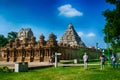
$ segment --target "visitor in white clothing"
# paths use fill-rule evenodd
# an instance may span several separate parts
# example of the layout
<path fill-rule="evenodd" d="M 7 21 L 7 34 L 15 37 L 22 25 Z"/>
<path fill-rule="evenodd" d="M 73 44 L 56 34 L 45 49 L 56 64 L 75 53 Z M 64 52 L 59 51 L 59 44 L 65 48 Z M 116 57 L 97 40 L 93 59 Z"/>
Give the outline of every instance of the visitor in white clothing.
<path fill-rule="evenodd" d="M 84 65 L 84 69 L 87 69 L 88 65 L 88 54 L 87 56 L 86 51 L 83 56 Z"/>

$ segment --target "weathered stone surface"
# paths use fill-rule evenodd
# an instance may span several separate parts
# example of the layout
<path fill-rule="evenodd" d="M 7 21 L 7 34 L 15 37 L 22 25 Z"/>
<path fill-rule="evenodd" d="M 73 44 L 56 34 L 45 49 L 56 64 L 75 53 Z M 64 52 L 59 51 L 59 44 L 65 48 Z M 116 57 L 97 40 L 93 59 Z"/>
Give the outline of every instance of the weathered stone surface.
<path fill-rule="evenodd" d="M 18 36 L 17 36 L 20 41 L 21 39 L 21 41 L 25 38 L 29 39 L 30 40 L 33 35 L 33 33 L 31 29 L 30 28 L 24 29 L 23 28 L 18 32 Z"/>
<path fill-rule="evenodd" d="M 66 45 L 70 45 L 71 47 L 76 46 L 81 47 L 85 47 L 85 44 L 84 43 L 79 36 L 75 30 L 72 24 L 70 24 L 69 23 L 68 28 L 60 40 L 60 44 Z"/>

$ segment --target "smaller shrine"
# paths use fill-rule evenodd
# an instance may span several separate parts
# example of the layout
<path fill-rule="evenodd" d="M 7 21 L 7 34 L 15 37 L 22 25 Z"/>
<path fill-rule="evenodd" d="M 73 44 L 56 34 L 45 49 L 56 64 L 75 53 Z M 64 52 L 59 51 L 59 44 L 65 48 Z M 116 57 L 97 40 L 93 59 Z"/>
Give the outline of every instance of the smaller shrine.
<path fill-rule="evenodd" d="M 31 28 L 24 29 L 22 28 L 18 33 L 17 38 L 18 36 L 18 39 L 22 41 L 24 38 L 28 39 L 29 41 L 31 37 L 34 36 L 32 31 Z"/>

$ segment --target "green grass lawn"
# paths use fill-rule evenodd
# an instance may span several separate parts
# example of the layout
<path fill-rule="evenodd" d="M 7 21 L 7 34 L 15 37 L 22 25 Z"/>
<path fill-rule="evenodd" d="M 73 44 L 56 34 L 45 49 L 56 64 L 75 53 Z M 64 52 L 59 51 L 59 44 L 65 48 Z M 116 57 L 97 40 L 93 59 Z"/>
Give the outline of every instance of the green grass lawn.
<path fill-rule="evenodd" d="M 0 73 L 0 80 L 120 80 L 120 69 L 116 70 L 115 70 L 111 67 L 105 66 L 105 69 L 104 70 L 100 70 L 100 66 L 89 66 L 89 69 L 88 70 L 84 70 L 83 66 L 79 67 L 60 67 L 56 68 L 52 67 L 39 69 L 33 70 L 29 70 L 29 72 L 22 72 L 18 73 L 14 72 L 10 73 Z"/>

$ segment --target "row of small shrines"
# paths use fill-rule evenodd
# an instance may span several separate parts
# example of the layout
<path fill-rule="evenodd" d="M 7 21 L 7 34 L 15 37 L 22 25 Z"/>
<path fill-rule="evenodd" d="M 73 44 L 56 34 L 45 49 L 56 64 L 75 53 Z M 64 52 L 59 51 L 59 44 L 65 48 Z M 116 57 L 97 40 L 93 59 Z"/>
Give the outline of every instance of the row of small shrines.
<path fill-rule="evenodd" d="M 0 49 L 0 61 L 13 62 L 23 62 L 21 61 L 30 62 L 48 62 L 51 56 L 52 57 L 54 58 L 55 54 L 55 52 L 62 53 L 62 55 L 58 57 L 60 58 L 58 59 L 72 59 L 76 57 L 77 56 L 76 53 L 79 49 L 80 48 L 73 46 L 75 47 L 71 47 L 68 45 L 62 45 L 64 44 L 58 45 L 58 43 L 57 42 L 54 34 L 50 34 L 49 36 L 49 40 L 47 41 L 44 40 L 44 36 L 42 35 L 40 36 L 40 40 L 37 42 L 36 43 L 35 37 L 31 37 L 31 40 L 29 40 L 25 38 L 24 39 L 23 41 L 20 41 L 17 37 L 14 42 L 11 39 L 9 42 L 5 47 Z"/>
<path fill-rule="evenodd" d="M 64 60 L 75 59 L 79 57 L 80 59 L 80 56 L 76 53 L 78 53 L 80 49 L 76 48 L 64 47 L 56 47 L 58 46 L 54 47 L 56 46 L 52 47 L 52 46 L 49 47 L 44 46 L 42 47 L 37 48 L 31 47 L 27 48 L 29 47 L 15 48 L 6 48 L 0 52 L 1 53 L 0 56 L 0 61 L 11 62 L 49 62 L 49 60 L 52 56 L 53 59 L 55 57 L 55 53 L 58 52 L 58 53 L 62 53 L 59 57 L 60 60 Z M 93 52 L 93 54 L 90 54 L 94 56 L 89 56 L 90 59 L 90 57 L 93 58 L 97 57 L 95 55 L 96 52 L 95 52 L 91 50 L 91 52 Z M 82 58 L 82 55 L 81 56 Z"/>
<path fill-rule="evenodd" d="M 63 54 L 59 56 L 59 59 L 65 60 L 68 59 L 72 59 L 76 57 L 76 54 L 75 54 L 78 49 L 74 49 L 70 48 L 72 49 L 65 47 L 67 48 L 63 47 L 46 47 L 36 48 L 30 47 L 32 48 L 7 48 L 3 50 L 1 55 L 0 56 L 1 58 L 0 59 L 1 61 L 12 62 L 24 62 L 22 61 L 29 62 L 48 62 L 50 58 L 50 57 L 54 58 L 56 52 L 62 53 Z"/>

